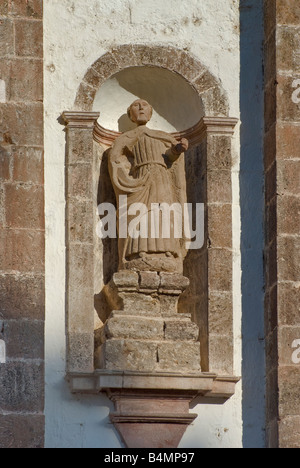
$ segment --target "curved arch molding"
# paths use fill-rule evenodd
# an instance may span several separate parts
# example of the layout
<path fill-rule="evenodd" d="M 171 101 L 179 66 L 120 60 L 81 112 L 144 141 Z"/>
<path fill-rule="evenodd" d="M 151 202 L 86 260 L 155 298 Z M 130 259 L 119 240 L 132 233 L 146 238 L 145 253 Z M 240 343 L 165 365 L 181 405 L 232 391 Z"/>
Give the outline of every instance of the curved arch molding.
<path fill-rule="evenodd" d="M 75 102 L 75 110 L 90 111 L 93 109 L 93 103 L 97 92 L 104 82 L 117 73 L 126 68 L 140 66 L 152 66 L 161 67 L 173 72 L 180 74 L 193 87 L 200 97 L 203 103 L 205 116 L 228 116 L 229 108 L 227 96 L 220 83 L 201 62 L 186 52 L 169 46 L 123 45 L 114 48 L 99 58 L 87 71 L 79 87 Z"/>

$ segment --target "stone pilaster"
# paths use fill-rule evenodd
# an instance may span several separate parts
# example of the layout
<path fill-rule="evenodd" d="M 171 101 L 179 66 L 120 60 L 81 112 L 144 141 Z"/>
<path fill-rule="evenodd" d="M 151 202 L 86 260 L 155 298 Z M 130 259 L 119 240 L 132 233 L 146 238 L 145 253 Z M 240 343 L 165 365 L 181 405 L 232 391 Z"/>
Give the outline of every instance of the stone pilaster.
<path fill-rule="evenodd" d="M 205 227 L 204 246 L 199 250 L 190 250 L 184 263 L 184 274 L 189 277 L 191 284 L 181 301 L 180 307 L 181 311 L 188 307 L 193 310 L 193 317 L 200 330 L 201 356 L 201 366 L 203 371 L 215 372 L 221 375 L 233 374 L 233 298 L 232 294 L 233 282 L 232 210 L 232 136 L 238 122 L 236 118 L 220 117 L 204 117 L 199 124 L 197 134 L 198 144 L 188 152 L 187 159 L 188 201 L 194 203 L 205 203 Z"/>
<path fill-rule="evenodd" d="M 66 123 L 67 144 L 66 159 L 66 219 L 67 223 L 66 232 L 67 258 L 67 322 L 68 372 L 92 372 L 94 368 L 94 240 L 94 190 L 93 129 L 99 114 L 91 112 L 64 112 L 63 117 Z"/>

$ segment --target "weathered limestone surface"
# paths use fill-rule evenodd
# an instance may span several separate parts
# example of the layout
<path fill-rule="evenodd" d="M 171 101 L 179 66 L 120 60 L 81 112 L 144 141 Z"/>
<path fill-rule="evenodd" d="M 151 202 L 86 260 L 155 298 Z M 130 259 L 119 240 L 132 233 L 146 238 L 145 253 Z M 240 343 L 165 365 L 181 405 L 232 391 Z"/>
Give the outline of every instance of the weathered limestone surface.
<path fill-rule="evenodd" d="M 265 0 L 265 159 L 265 214 L 266 224 L 265 247 L 265 272 L 266 284 L 265 307 L 266 357 L 266 409 L 266 443 L 269 448 L 299 448 L 299 365 L 298 360 L 293 359 L 293 344 L 299 337 L 300 317 L 299 313 L 300 293 L 299 283 L 300 273 L 299 241 L 300 213 L 299 183 L 300 179 L 299 136 L 300 111 L 299 102 L 299 27 L 300 9 L 298 0 L 284 0 L 277 2 Z"/>
<path fill-rule="evenodd" d="M 44 252 L 44 198 L 43 117 L 43 0 L 0 0 L 0 80 L 1 84 L 0 113 L 0 338 L 6 351 L 0 362 L 0 448 L 41 448 L 44 443 L 44 311 L 45 303 Z"/>
<path fill-rule="evenodd" d="M 178 299 L 188 285 L 188 280 L 180 275 L 167 273 L 120 271 L 114 275 L 112 280 L 106 288 L 106 294 L 109 302 L 118 306 L 119 310 L 114 310 L 106 322 L 101 332 L 100 344 L 96 351 L 96 368 L 119 370 L 182 372 L 190 373 L 200 371 L 200 355 L 199 330 L 196 324 L 192 322 L 190 314 L 178 314 L 177 309 Z"/>

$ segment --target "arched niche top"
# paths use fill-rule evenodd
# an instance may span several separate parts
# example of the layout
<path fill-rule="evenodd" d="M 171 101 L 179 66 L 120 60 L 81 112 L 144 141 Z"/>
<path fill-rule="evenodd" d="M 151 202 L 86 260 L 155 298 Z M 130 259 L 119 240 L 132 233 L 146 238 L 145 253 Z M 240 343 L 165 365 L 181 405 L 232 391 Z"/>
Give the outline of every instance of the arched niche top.
<path fill-rule="evenodd" d="M 97 94 L 102 85 L 113 76 L 118 74 L 123 70 L 134 67 L 158 67 L 180 75 L 184 79 L 185 79 L 199 97 L 202 103 L 202 112 L 204 116 L 228 116 L 229 107 L 227 97 L 220 83 L 200 61 L 196 59 L 186 52 L 172 47 L 161 46 L 133 45 L 123 45 L 113 49 L 102 56 L 89 68 L 84 78 L 79 87 L 75 103 L 75 110 L 82 111 L 90 111 L 94 110 L 94 102 Z"/>
<path fill-rule="evenodd" d="M 127 109 L 134 100 L 139 98 L 147 100 L 153 106 L 153 114 L 148 127 L 157 130 L 162 130 L 170 133 L 183 131 L 196 125 L 204 115 L 202 101 L 193 87 L 183 78 L 178 74 L 157 66 L 144 66 L 140 67 L 129 67 L 119 72 L 104 82 L 96 94 L 93 107 L 95 111 L 101 109 L 99 124 L 103 127 L 118 132 L 124 132 L 133 129 L 136 125 L 132 123 L 127 114 Z"/>

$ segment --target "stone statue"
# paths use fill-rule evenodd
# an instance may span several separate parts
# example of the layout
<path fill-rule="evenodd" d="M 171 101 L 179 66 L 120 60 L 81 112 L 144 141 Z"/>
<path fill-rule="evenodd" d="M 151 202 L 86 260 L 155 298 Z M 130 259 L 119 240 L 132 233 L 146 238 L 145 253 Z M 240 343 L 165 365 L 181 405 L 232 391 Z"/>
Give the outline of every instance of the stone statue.
<path fill-rule="evenodd" d="M 179 142 L 171 135 L 162 131 L 152 130 L 145 126 L 151 118 L 153 110 L 151 105 L 143 99 L 138 99 L 131 104 L 128 110 L 128 117 L 138 125 L 135 129 L 124 133 L 116 139 L 110 151 L 109 158 L 109 170 L 117 201 L 119 228 L 119 270 L 128 269 L 138 271 L 161 271 L 182 273 L 183 259 L 186 254 L 182 231 L 183 205 L 186 201 L 186 185 L 183 153 L 188 150 L 188 141 L 183 139 Z M 120 226 L 128 226 L 135 219 L 136 235 L 130 235 L 131 231 L 126 229 L 126 235 L 120 236 Z M 159 208 L 162 203 L 167 207 L 173 207 L 169 212 L 169 226 L 165 226 L 167 218 Z M 138 212 L 136 204 L 141 204 Z M 125 200 L 126 207 L 121 206 Z M 140 216 L 136 222 L 137 213 Z"/>
<path fill-rule="evenodd" d="M 186 254 L 185 230 L 181 229 L 185 215 L 183 207 L 186 202 L 186 186 L 184 152 L 188 149 L 189 143 L 185 138 L 178 142 L 173 136 L 162 131 L 150 130 L 146 125 L 151 118 L 153 110 L 150 104 L 144 100 L 138 99 L 132 103 L 128 110 L 128 117 L 138 125 L 135 129 L 124 133 L 116 139 L 108 154 L 108 163 L 111 180 L 116 194 L 119 224 L 118 228 L 119 270 L 104 287 L 104 293 L 111 312 L 100 332 L 95 357 L 95 368 L 113 371 L 134 371 L 143 377 L 146 372 L 157 378 L 157 373 L 195 374 L 200 372 L 200 355 L 199 328 L 192 320 L 189 310 L 179 314 L 178 305 L 180 297 L 189 285 L 189 279 L 183 275 L 183 260 Z M 163 204 L 170 209 L 167 218 L 161 208 Z M 130 228 L 134 225 L 137 232 Z"/>

